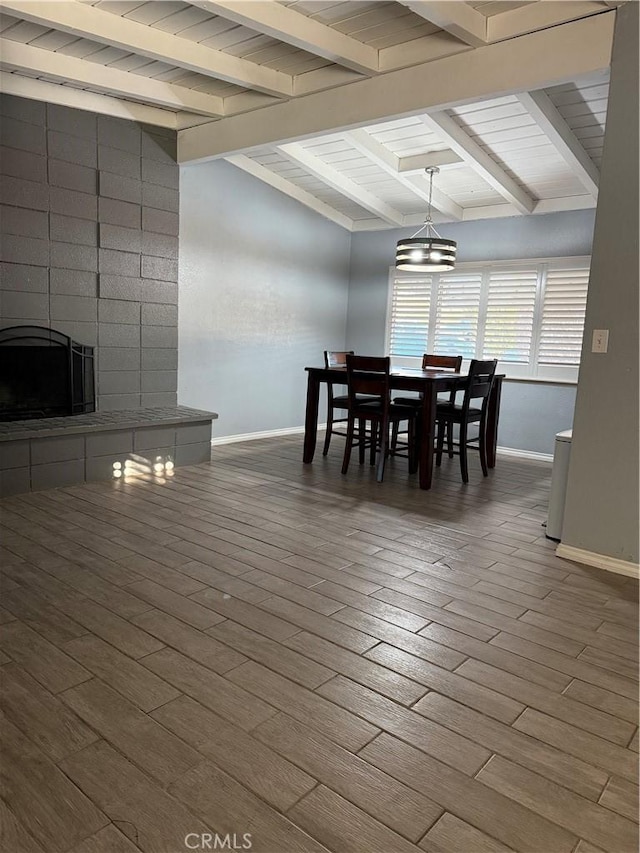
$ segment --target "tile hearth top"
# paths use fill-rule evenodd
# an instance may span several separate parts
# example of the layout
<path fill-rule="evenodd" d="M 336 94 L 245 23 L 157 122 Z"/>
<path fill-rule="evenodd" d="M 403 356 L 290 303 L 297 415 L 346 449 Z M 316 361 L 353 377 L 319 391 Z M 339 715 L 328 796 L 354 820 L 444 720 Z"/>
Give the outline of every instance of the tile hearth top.
<path fill-rule="evenodd" d="M 169 407 L 143 408 L 92 413 L 63 417 L 24 420 L 0 423 L 0 442 L 36 438 L 41 438 L 75 434 L 178 424 L 218 419 L 217 413 L 181 406 Z"/>

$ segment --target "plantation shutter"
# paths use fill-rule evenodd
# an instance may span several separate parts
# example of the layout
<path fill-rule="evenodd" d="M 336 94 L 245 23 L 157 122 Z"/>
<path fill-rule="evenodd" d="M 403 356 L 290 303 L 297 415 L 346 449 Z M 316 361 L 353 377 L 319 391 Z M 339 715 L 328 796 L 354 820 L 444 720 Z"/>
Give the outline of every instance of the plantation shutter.
<path fill-rule="evenodd" d="M 540 364 L 550 364 L 579 365 L 581 352 L 586 306 L 589 271 L 589 267 L 585 265 L 571 267 L 548 267 L 543 305 L 538 360 Z"/>
<path fill-rule="evenodd" d="M 421 357 L 427 349 L 427 341 L 429 328 L 432 278 L 430 275 L 422 275 L 418 278 L 405 278 L 397 276 L 394 281 L 391 307 L 390 354 L 394 356 L 412 356 Z"/>
<path fill-rule="evenodd" d="M 483 357 L 488 358 L 496 358 L 506 362 L 528 364 L 530 360 L 533 333 L 538 276 L 538 268 L 513 270 L 493 269 L 489 274 L 487 309 L 483 347 Z"/>
<path fill-rule="evenodd" d="M 437 354 L 459 354 L 466 358 L 475 358 L 482 274 L 480 271 L 456 271 L 451 273 L 440 274 L 438 286 L 437 306 L 433 352 Z"/>

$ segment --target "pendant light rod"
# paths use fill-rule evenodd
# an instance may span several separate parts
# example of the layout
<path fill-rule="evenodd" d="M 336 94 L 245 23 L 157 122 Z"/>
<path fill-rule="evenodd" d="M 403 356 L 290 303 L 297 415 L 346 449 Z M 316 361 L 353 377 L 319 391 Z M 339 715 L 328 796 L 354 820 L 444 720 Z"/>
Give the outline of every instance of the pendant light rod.
<path fill-rule="evenodd" d="M 412 238 L 416 237 L 426 229 L 428 233 L 430 233 L 439 238 L 440 236 L 433 225 L 432 212 L 432 204 L 433 178 L 434 174 L 439 174 L 440 168 L 436 166 L 425 167 L 425 173 L 429 175 L 429 189 L 427 214 L 424 223 L 419 230 L 412 235 Z"/>

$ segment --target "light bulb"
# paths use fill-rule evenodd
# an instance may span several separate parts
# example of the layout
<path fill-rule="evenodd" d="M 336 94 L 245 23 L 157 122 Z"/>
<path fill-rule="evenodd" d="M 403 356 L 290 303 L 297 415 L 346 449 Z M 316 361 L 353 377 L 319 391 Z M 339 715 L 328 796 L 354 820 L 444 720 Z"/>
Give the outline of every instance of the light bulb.
<path fill-rule="evenodd" d="M 439 261 L 442 259 L 442 255 L 440 251 L 436 250 L 432 250 L 430 253 L 430 259 L 434 261 Z"/>
<path fill-rule="evenodd" d="M 418 249 L 415 249 L 410 252 L 410 260 L 414 262 L 418 262 L 422 260 L 423 256 L 422 250 Z"/>

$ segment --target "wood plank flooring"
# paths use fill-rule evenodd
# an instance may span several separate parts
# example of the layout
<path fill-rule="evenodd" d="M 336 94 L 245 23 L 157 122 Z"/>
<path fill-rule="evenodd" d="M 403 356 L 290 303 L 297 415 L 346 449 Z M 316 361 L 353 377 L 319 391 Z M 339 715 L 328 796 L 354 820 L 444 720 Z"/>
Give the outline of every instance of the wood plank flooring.
<path fill-rule="evenodd" d="M 536 853 L 631 853 L 638 850 L 638 582 L 559 559 L 543 533 L 551 466 L 503 457 L 487 480 L 473 459 L 470 485 L 461 485 L 456 460 L 443 462 L 430 492 L 420 492 L 403 459 L 390 460 L 383 484 L 376 484 L 373 469 L 353 463 L 346 478 L 340 474 L 342 444 L 335 438 L 329 456 L 303 467 L 300 436 L 215 447 L 211 463 L 179 469 L 165 479 L 148 476 L 41 492 L 2 500 L 0 647 L 2 753 L 1 850 L 10 853 L 173 853 L 247 843 L 261 853 L 489 853 L 509 850 Z"/>

